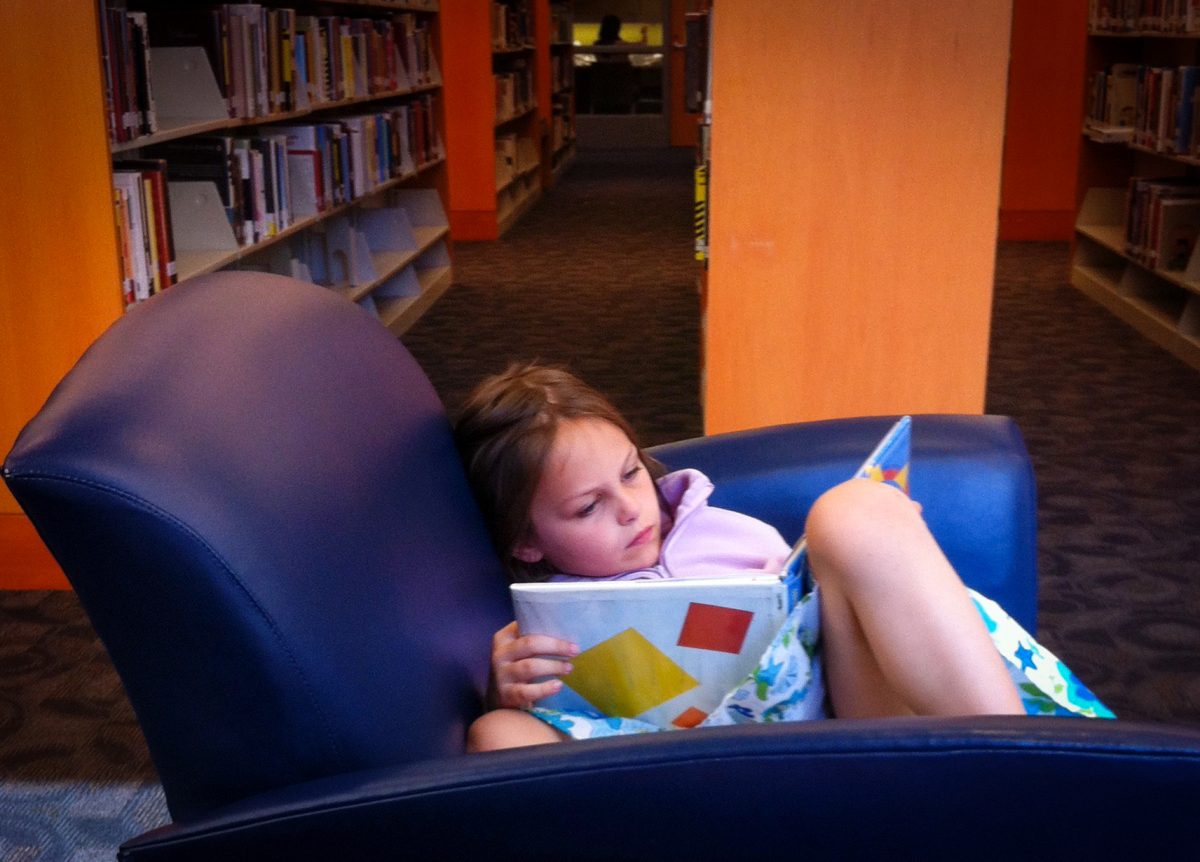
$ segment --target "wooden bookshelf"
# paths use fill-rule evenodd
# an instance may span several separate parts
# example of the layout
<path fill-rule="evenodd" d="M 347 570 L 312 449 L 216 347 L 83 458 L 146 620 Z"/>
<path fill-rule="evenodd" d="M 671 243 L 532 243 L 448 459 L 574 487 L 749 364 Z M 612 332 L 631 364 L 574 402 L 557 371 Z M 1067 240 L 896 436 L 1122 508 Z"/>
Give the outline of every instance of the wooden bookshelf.
<path fill-rule="evenodd" d="M 548 140 L 548 156 L 543 163 L 543 185 L 550 186 L 568 168 L 576 153 L 577 142 L 575 112 L 573 20 L 573 3 L 569 0 L 551 0 L 548 10 L 548 32 L 549 60 L 547 73 L 542 79 L 545 83 L 544 95 L 539 89 L 539 104 L 547 104 Z"/>
<path fill-rule="evenodd" d="M 441 99 L 442 86 L 436 82 L 254 119 L 235 119 L 211 109 L 211 65 L 197 101 L 172 112 L 170 87 L 164 83 L 157 97 L 159 128 L 153 135 L 113 144 L 108 140 L 98 4 L 88 1 L 48 7 L 25 3 L 0 3 L 0 103 L 10 134 L 0 135 L 0 157 L 9 167 L 0 183 L 6 205 L 0 218 L 0 305 L 0 454 L 8 452 L 21 429 L 88 346 L 122 314 L 121 272 L 113 210 L 113 158 L 136 158 L 146 146 L 215 133 L 241 132 L 273 123 L 296 123 L 345 111 L 364 111 L 432 94 Z M 296 222 L 261 244 L 223 249 L 177 248 L 182 279 L 221 268 L 279 266 L 291 244 L 326 242 L 333 232 L 365 231 L 380 210 L 404 215 L 411 232 L 380 250 L 364 245 L 373 276 L 358 283 L 331 281 L 331 288 L 347 294 L 347 300 L 367 303 L 394 332 L 409 327 L 451 282 L 450 240 L 444 202 L 447 162 L 443 154 L 405 174 L 387 181 L 359 199 Z M 0 588 L 40 588 L 68 586 L 10 494 L 0 484 Z M 443 51 L 437 0 L 321 0 L 320 9 L 359 18 L 413 13 L 433 22 L 437 60 Z M 155 16 L 184 6 L 158 0 L 131 0 L 129 6 Z"/>
<path fill-rule="evenodd" d="M 211 46 L 196 40 L 196 13 L 177 24 L 171 6 L 154 0 L 135 0 L 127 5 L 147 16 L 149 39 L 148 76 L 156 124 L 126 140 L 119 112 L 109 123 L 113 156 L 166 157 L 177 276 L 180 281 L 221 269 L 254 269 L 301 278 L 331 288 L 374 313 L 398 335 L 414 322 L 450 284 L 450 262 L 444 206 L 436 191 L 421 198 L 422 219 L 435 201 L 440 229 L 418 234 L 401 218 L 393 226 L 405 233 L 386 254 L 368 250 L 363 234 L 383 209 L 400 207 L 404 189 L 444 187 L 445 155 L 439 116 L 442 112 L 438 5 L 433 2 L 339 2 L 333 16 L 301 16 L 280 0 L 259 4 L 263 17 L 252 16 L 253 42 L 248 39 L 241 68 L 213 66 Z M 325 177 L 309 178 L 304 211 L 293 211 L 289 183 L 302 181 L 292 173 L 291 156 L 270 161 L 265 194 L 277 193 L 270 224 L 239 230 L 230 203 L 236 178 L 226 181 L 175 175 L 177 154 L 191 140 L 275 136 L 319 126 L 326 132 L 314 172 Z M 155 33 L 190 32 L 185 44 L 155 44 Z M 437 257 L 440 278 L 418 277 L 417 264 Z M 290 39 L 270 30 L 282 14 L 289 14 Z M 235 79 L 257 83 L 237 106 Z M 236 47 L 232 21 L 222 33 Z M 114 51 L 102 45 L 102 60 Z"/>
<path fill-rule="evenodd" d="M 569 163 L 574 140 L 573 93 L 566 87 L 555 88 L 552 82 L 553 56 L 569 55 L 569 46 L 552 45 L 552 21 L 569 20 L 570 3 L 546 0 L 504 0 L 500 2 L 447 4 L 441 15 L 444 29 L 454 34 L 455 51 L 447 55 L 444 65 L 449 198 L 448 215 L 452 237 L 463 240 L 496 240 L 523 216 Z M 561 122 L 561 128 L 568 129 L 558 147 L 552 146 L 552 118 L 563 114 L 570 119 Z"/>
<path fill-rule="evenodd" d="M 1161 230 L 1162 196 L 1131 188 L 1131 178 L 1172 179 L 1186 187 L 1200 188 L 1200 115 L 1191 110 L 1191 98 L 1179 94 L 1180 89 L 1196 92 L 1183 82 L 1197 73 L 1182 71 L 1200 64 L 1200 19 L 1125 21 L 1094 16 L 1089 22 L 1086 75 L 1088 87 L 1080 149 L 1080 192 L 1070 278 L 1073 285 L 1144 336 L 1194 368 L 1200 369 L 1200 257 L 1195 240 L 1200 227 L 1200 202 L 1182 230 Z M 1159 254 L 1163 239 L 1188 243 L 1172 261 Z M 1126 96 L 1114 95 L 1123 88 L 1114 80 L 1124 71 Z M 1158 79 L 1147 90 L 1150 74 Z M 1146 97 L 1157 87 L 1158 97 Z"/>

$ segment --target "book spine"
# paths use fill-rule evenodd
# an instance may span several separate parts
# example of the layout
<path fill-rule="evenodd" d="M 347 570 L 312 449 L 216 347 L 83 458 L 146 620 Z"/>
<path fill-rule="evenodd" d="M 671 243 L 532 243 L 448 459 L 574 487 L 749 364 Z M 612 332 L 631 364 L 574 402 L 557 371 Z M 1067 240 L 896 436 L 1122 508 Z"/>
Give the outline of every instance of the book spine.
<path fill-rule="evenodd" d="M 272 148 L 267 138 L 257 137 L 250 140 L 255 173 L 255 183 L 261 197 L 261 205 L 260 214 L 256 214 L 256 221 L 262 225 L 256 228 L 256 240 L 274 236 L 278 231 L 279 223 Z"/>
<path fill-rule="evenodd" d="M 319 205 L 321 209 L 332 208 L 336 204 L 333 180 L 333 149 L 331 129 L 325 124 L 317 126 L 318 151 L 321 157 Z"/>
<path fill-rule="evenodd" d="M 113 50 L 110 23 L 111 18 L 107 4 L 102 0 L 98 17 L 99 35 L 104 92 L 104 97 L 107 132 L 110 143 L 118 142 L 117 123 L 114 102 L 114 85 Z"/>
<path fill-rule="evenodd" d="M 290 177 L 287 167 L 287 151 L 286 136 L 276 135 L 271 138 L 273 146 L 278 192 L 280 219 L 280 226 L 282 230 L 291 226 L 294 222 L 293 201 Z"/>
<path fill-rule="evenodd" d="M 138 124 L 138 133 L 146 135 L 152 134 L 158 130 L 157 117 L 151 81 L 149 50 L 149 30 L 146 12 L 127 12 L 131 28 L 134 73 L 137 98 Z"/>
<path fill-rule="evenodd" d="M 256 116 L 268 117 L 273 111 L 273 106 L 271 101 L 269 61 L 267 12 L 266 7 L 260 7 L 252 22 L 253 36 L 253 64 L 255 79 Z"/>
<path fill-rule="evenodd" d="M 351 99 L 354 95 L 354 87 L 355 73 L 353 44 L 350 23 L 348 19 L 342 18 L 339 27 L 339 37 L 338 42 L 340 65 L 340 75 L 339 82 L 341 87 L 339 95 L 340 99 Z"/>
<path fill-rule="evenodd" d="M 232 157 L 236 186 L 237 213 L 238 217 L 237 223 L 240 227 L 235 226 L 239 245 L 252 245 L 255 241 L 255 200 L 250 157 L 248 148 L 240 138 L 232 142 Z"/>
<path fill-rule="evenodd" d="M 113 193 L 114 211 L 118 242 L 118 257 L 123 302 L 126 309 L 135 302 L 130 229 L 128 210 L 129 205 L 127 191 L 114 185 Z"/>
<path fill-rule="evenodd" d="M 296 51 L 295 41 L 294 14 L 289 8 L 276 10 L 279 17 L 280 62 L 280 84 L 282 92 L 281 103 L 284 111 L 297 110 L 295 57 Z"/>
<path fill-rule="evenodd" d="M 244 118 L 250 116 L 248 103 L 246 78 L 247 72 L 247 24 L 243 16 L 226 7 L 229 30 L 230 58 L 230 115 L 235 118 Z"/>
<path fill-rule="evenodd" d="M 152 182 L 145 172 L 137 173 L 142 189 L 143 217 L 148 255 L 148 268 L 150 280 L 150 293 L 153 295 L 161 292 L 165 286 L 162 280 L 161 257 L 159 246 L 159 239 L 156 228 L 158 217 L 153 192 Z"/>
<path fill-rule="evenodd" d="M 170 200 L 167 185 L 165 161 L 160 168 L 150 171 L 157 216 L 156 227 L 161 252 L 160 261 L 161 276 L 163 289 L 178 282 L 177 260 L 170 209 Z"/>
<path fill-rule="evenodd" d="M 146 227 L 143 220 L 144 206 L 139 173 L 131 171 L 113 172 L 114 183 L 125 192 L 129 207 L 125 211 L 128 217 L 130 244 L 130 258 L 132 265 L 134 302 L 141 301 L 150 297 L 151 279 L 148 264 L 148 257 Z"/>
<path fill-rule="evenodd" d="M 123 140 L 129 141 L 137 135 L 138 121 L 136 86 L 136 76 L 134 68 L 132 44 L 132 26 L 127 13 L 121 9 L 116 10 L 120 22 L 119 57 L 121 65 L 122 86 L 121 90 L 122 100 L 122 115 L 121 119 L 124 132 Z"/>
<path fill-rule="evenodd" d="M 229 36 L 227 13 L 221 6 L 209 11 L 209 37 L 210 48 L 209 53 L 218 87 L 226 104 L 226 112 L 229 117 L 233 116 L 230 98 Z"/>
<path fill-rule="evenodd" d="M 282 80 L 282 37 L 280 31 L 280 18 L 277 9 L 265 10 L 265 30 L 264 45 L 266 52 L 266 75 L 269 113 L 278 113 L 285 110 Z"/>

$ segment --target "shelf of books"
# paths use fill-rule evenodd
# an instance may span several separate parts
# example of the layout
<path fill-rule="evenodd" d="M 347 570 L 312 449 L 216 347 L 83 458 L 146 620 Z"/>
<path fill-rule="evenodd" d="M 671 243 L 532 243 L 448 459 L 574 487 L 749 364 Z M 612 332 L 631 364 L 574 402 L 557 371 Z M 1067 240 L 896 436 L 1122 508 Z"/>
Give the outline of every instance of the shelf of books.
<path fill-rule="evenodd" d="M 496 88 L 494 145 L 496 174 L 496 206 L 498 233 L 502 236 L 537 199 L 542 190 L 540 150 L 537 141 L 537 96 L 535 84 L 536 47 L 532 7 L 526 0 L 508 0 L 491 4 L 493 80 Z"/>
<path fill-rule="evenodd" d="M 550 3 L 549 68 L 551 100 L 550 122 L 549 171 L 554 177 L 562 173 L 574 157 L 576 149 L 574 74 L 573 8 L 570 0 L 559 0 Z"/>
<path fill-rule="evenodd" d="M 338 14 L 308 14 L 289 7 L 252 3 L 177 6 L 156 0 L 100 1 L 101 36 L 123 291 L 127 307 L 192 276 L 227 268 L 262 270 L 302 278 L 330 288 L 357 302 L 399 334 L 450 284 L 449 231 L 437 184 L 445 156 L 441 133 L 441 78 L 438 60 L 438 3 L 425 0 L 320 3 L 320 9 Z"/>
<path fill-rule="evenodd" d="M 1081 155 L 1081 203 L 1077 218 L 1071 283 L 1144 335 L 1194 367 L 1200 369 L 1200 252 L 1196 251 L 1200 227 L 1200 111 L 1196 110 L 1200 72 L 1200 12 L 1178 3 L 1180 14 L 1169 14 L 1169 4 L 1093 3 L 1089 24 L 1087 101 Z"/>

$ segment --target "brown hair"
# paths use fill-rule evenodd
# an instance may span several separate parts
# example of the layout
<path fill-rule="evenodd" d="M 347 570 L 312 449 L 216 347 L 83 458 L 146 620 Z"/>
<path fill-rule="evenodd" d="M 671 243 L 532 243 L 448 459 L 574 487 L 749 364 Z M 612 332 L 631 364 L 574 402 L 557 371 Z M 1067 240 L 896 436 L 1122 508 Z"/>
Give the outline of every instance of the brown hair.
<path fill-rule="evenodd" d="M 512 556 L 515 546 L 529 537 L 531 504 L 559 426 L 564 421 L 592 418 L 610 422 L 624 432 L 637 449 L 640 459 L 654 479 L 663 475 L 663 467 L 643 451 L 630 424 L 604 396 L 564 369 L 532 363 L 511 364 L 503 373 L 485 379 L 467 399 L 455 424 L 455 439 L 472 488 L 487 521 L 496 548 L 513 581 L 541 580 L 554 572 L 545 560 L 529 565 Z"/>

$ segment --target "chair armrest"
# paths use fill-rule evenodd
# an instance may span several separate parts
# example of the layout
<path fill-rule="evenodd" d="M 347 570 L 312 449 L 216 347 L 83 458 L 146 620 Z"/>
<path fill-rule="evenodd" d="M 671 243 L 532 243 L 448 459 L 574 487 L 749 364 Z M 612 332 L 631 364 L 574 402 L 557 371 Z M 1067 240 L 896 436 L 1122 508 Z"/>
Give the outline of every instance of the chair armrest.
<path fill-rule="evenodd" d="M 1036 494 L 1032 469 L 1021 433 L 1011 418 L 999 416 L 919 415 L 914 417 L 910 491 L 922 505 L 927 523 L 964 582 L 998 602 L 1030 632 L 1036 632 Z M 649 451 L 671 469 L 694 467 L 706 473 L 716 485 L 712 504 L 751 514 L 776 526 L 789 542 L 801 535 L 805 517 L 816 496 L 852 475 L 896 417 L 873 417 L 794 424 L 700 438 L 655 447 Z"/>
<path fill-rule="evenodd" d="M 741 858 L 749 841 L 756 847 L 800 847 L 817 858 L 1024 858 L 1034 846 L 1040 858 L 1155 858 L 1195 844 L 1194 816 L 1200 782 L 1200 730 L 1078 719 L 996 717 L 965 719 L 847 720 L 756 725 L 627 737 L 459 757 L 330 778 L 243 801 L 186 824 L 164 827 L 126 843 L 120 857 L 132 860 L 322 858 L 687 860 Z"/>

